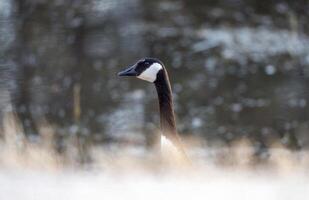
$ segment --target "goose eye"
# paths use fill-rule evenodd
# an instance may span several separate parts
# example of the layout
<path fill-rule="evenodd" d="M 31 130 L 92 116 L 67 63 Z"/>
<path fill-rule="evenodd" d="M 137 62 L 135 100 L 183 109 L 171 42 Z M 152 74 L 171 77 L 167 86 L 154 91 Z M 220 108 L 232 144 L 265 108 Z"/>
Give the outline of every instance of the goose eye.
<path fill-rule="evenodd" d="M 147 65 L 151 64 L 148 62 L 143 63 L 146 65 Z"/>

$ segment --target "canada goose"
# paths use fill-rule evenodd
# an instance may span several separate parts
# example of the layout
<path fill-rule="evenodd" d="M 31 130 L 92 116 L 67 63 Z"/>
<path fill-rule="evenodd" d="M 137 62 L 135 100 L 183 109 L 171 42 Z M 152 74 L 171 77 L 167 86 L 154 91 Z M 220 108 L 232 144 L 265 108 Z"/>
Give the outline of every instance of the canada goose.
<path fill-rule="evenodd" d="M 134 76 L 138 78 L 149 82 L 154 83 L 158 96 L 159 101 L 160 121 L 161 132 L 160 143 L 161 146 L 166 145 L 172 146 L 178 150 L 184 160 L 189 161 L 187 156 L 182 146 L 182 144 L 177 132 L 176 127 L 173 104 L 172 93 L 170 82 L 167 71 L 163 64 L 160 60 L 153 58 L 146 58 L 140 60 L 132 66 L 126 68 L 125 70 L 118 73 L 118 76 Z"/>

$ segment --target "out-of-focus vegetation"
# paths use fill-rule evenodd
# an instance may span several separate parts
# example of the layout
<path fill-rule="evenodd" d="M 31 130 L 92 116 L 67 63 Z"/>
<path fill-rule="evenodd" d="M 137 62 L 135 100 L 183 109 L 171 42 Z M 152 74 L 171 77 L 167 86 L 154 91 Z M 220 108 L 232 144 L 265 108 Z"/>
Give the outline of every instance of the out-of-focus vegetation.
<path fill-rule="evenodd" d="M 116 74 L 120 69 L 142 57 L 149 56 L 160 58 L 164 62 L 170 73 L 174 93 L 179 133 L 185 137 L 202 138 L 210 145 L 232 144 L 240 139 L 249 141 L 257 154 L 262 155 L 266 148 L 278 144 L 293 149 L 307 148 L 309 144 L 309 111 L 308 107 L 309 95 L 309 11 L 309 4 L 307 0 L 288 1 L 280 0 L 262 1 L 248 0 L 214 0 L 210 1 L 194 0 L 160 0 L 156 1 L 140 0 L 80 0 L 76 1 L 54 0 L 0 0 L 0 112 L 1 118 L 11 112 L 15 112 L 21 125 L 20 132 L 30 141 L 36 143 L 42 139 L 41 129 L 45 126 L 52 130 L 52 146 L 58 154 L 67 152 L 73 137 L 82 161 L 87 163 L 89 146 L 96 143 L 104 145 L 119 144 L 150 145 L 159 126 L 157 101 L 153 86 L 140 81 L 119 79 Z"/>

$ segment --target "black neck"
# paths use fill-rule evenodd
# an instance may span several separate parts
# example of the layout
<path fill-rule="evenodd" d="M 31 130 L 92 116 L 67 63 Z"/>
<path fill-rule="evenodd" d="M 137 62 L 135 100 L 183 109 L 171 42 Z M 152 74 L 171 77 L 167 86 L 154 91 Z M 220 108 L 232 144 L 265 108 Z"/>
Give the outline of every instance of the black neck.
<path fill-rule="evenodd" d="M 173 105 L 172 92 L 168 74 L 164 67 L 158 72 L 157 77 L 154 83 L 155 84 L 158 95 L 160 112 L 160 121 L 162 134 L 168 138 L 182 154 L 184 159 L 188 161 L 189 162 L 190 161 L 187 156 L 183 148 L 179 137 L 177 133 L 174 112 Z"/>
<path fill-rule="evenodd" d="M 177 135 L 174 113 L 173 105 L 172 92 L 167 72 L 164 68 L 158 72 L 156 81 L 154 83 L 156 87 L 157 92 L 159 101 L 160 115 L 160 121 L 162 134 L 169 138 L 170 139 L 174 140 Z"/>

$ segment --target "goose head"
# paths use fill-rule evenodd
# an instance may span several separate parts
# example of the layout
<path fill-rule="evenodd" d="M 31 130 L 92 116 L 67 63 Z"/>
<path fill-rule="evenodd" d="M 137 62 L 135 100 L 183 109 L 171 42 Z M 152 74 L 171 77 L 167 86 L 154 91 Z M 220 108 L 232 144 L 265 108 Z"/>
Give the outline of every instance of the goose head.
<path fill-rule="evenodd" d="M 146 58 L 140 60 L 133 65 L 128 67 L 124 70 L 118 73 L 118 76 L 134 76 L 140 79 L 153 83 L 157 78 L 157 74 L 158 74 L 160 70 L 163 70 L 163 64 L 158 59 L 152 58 Z"/>

